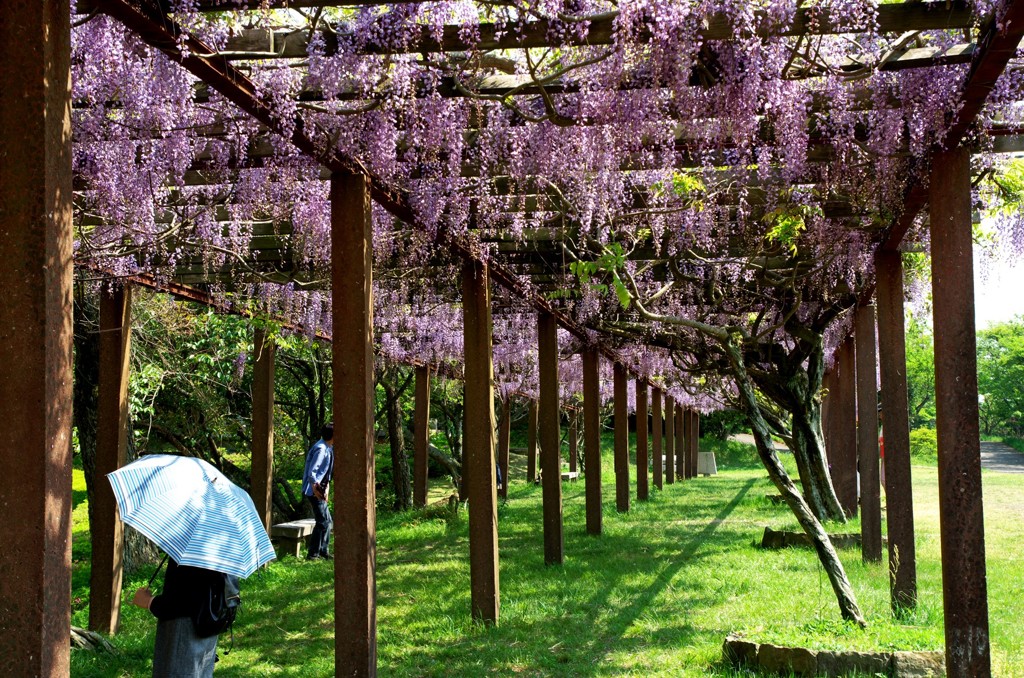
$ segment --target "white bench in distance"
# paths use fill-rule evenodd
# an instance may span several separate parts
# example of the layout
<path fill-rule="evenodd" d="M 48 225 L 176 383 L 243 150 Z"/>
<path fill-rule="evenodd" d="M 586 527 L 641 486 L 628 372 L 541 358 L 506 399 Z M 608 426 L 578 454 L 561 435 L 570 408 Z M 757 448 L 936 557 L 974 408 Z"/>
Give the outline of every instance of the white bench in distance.
<path fill-rule="evenodd" d="M 314 519 L 309 518 L 273 525 L 270 534 L 271 539 L 278 547 L 279 556 L 291 555 L 299 557 L 307 538 L 312 532 L 315 525 Z"/>

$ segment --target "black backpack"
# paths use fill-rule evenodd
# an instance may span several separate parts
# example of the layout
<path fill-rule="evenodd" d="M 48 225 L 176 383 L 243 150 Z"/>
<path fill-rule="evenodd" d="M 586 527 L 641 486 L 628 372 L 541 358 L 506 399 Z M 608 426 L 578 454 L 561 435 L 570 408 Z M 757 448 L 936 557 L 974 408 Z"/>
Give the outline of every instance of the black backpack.
<path fill-rule="evenodd" d="M 240 580 L 236 576 L 210 570 L 210 586 L 205 596 L 200 596 L 201 600 L 200 606 L 193 619 L 196 636 L 202 638 L 218 635 L 231 630 L 241 604 L 240 593 Z M 149 581 L 149 587 L 166 562 L 167 557 L 166 553 Z"/>
<path fill-rule="evenodd" d="M 223 573 L 216 572 L 212 578 L 208 594 L 201 605 L 194 620 L 196 636 L 202 638 L 218 635 L 231 629 L 236 617 L 241 601 L 239 593 L 240 582 L 238 577 Z"/>

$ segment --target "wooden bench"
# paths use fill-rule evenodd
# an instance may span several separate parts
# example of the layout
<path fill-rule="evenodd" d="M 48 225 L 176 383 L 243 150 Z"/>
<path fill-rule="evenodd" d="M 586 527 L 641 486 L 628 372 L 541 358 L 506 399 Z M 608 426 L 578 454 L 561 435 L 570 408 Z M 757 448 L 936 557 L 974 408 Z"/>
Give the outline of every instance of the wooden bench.
<path fill-rule="evenodd" d="M 299 558 L 306 540 L 313 530 L 315 525 L 314 519 L 309 518 L 273 525 L 270 532 L 271 541 L 277 545 L 279 556 L 291 555 Z"/>

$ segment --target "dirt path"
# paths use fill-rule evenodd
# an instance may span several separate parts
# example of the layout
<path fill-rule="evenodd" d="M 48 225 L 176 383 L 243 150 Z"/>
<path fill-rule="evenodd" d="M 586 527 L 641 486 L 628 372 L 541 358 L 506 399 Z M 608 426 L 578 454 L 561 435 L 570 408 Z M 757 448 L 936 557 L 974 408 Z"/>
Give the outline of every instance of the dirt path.
<path fill-rule="evenodd" d="M 1017 451 L 1001 442 L 981 441 L 981 461 L 983 469 L 1005 473 L 1024 473 L 1024 454 Z M 753 436 L 745 433 L 732 435 L 731 439 L 742 443 L 754 445 Z M 776 441 L 776 449 L 781 452 L 787 449 Z"/>
<path fill-rule="evenodd" d="M 981 441 L 981 461 L 983 469 L 997 472 L 1010 473 L 1024 473 L 1024 455 L 1001 442 Z"/>

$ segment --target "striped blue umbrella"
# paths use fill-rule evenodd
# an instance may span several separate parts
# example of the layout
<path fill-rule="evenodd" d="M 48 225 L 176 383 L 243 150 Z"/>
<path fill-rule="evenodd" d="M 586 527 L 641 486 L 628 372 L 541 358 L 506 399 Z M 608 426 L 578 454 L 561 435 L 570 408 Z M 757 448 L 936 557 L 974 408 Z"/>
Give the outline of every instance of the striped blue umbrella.
<path fill-rule="evenodd" d="M 245 577 L 276 556 L 269 537 L 249 495 L 210 464 L 200 459 L 171 455 L 146 455 L 108 475 L 123 522 L 133 527 L 157 544 L 178 563 Z"/>

